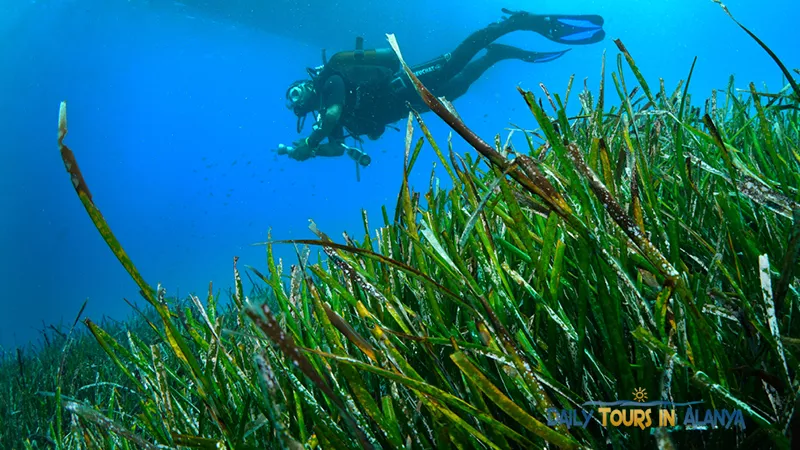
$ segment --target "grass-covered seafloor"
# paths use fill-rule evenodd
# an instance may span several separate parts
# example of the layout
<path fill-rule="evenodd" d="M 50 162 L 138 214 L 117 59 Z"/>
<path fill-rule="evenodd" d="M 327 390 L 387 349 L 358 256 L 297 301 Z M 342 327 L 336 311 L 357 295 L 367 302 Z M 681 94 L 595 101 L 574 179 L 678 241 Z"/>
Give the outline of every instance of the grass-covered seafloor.
<path fill-rule="evenodd" d="M 50 329 L 38 350 L 5 355 L 0 366 L 0 448 L 328 448 L 605 448 L 789 448 L 800 440 L 800 323 L 796 274 L 800 235 L 799 173 L 800 161 L 800 92 L 794 84 L 774 93 L 730 87 L 697 104 L 686 94 L 692 74 L 677 87 L 648 86 L 620 41 L 611 80 L 602 79 L 598 92 L 568 88 L 564 96 L 520 90 L 541 131 L 525 131 L 530 148 L 510 150 L 498 137 L 491 146 L 470 133 L 454 112 L 418 86 L 425 102 L 481 154 L 437 144 L 418 115 L 409 116 L 403 181 L 395 211 L 364 213 L 364 236 L 347 236 L 339 244 L 312 225 L 317 240 L 295 241 L 299 258 L 290 266 L 274 259 L 268 242 L 266 268 L 233 267 L 236 288 L 224 306 L 210 287 L 208 298 L 170 299 L 142 279 L 98 211 L 72 152 L 64 145 L 66 106 L 61 104 L 59 147 L 76 192 L 106 241 L 140 287 L 149 305 L 126 321 Z M 646 390 L 649 401 L 703 401 L 702 409 L 742 410 L 747 428 L 696 430 L 601 426 L 595 419 L 585 428 L 547 425 L 547 408 L 577 409 L 586 401 L 631 400 L 639 387 Z M 435 177 L 426 193 L 416 192 L 406 182 L 418 154 L 429 146 L 438 154 L 454 188 L 441 190 Z M 248 298 L 241 290 L 241 272 L 260 283 Z M 563 104 L 580 101 L 580 115 L 567 118 Z M 321 251 L 323 264 L 307 264 L 309 251 Z M 612 94 L 622 108 L 603 107 Z M 636 76 L 623 78 L 625 65 Z M 414 121 L 423 136 L 414 137 Z"/>

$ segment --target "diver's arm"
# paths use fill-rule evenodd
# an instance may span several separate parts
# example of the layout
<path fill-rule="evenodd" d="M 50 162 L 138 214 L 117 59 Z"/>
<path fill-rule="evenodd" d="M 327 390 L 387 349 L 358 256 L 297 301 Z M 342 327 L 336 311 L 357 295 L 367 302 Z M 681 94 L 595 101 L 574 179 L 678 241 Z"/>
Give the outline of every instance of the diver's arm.
<path fill-rule="evenodd" d="M 329 136 L 337 124 L 341 116 L 342 106 L 337 104 L 336 105 L 332 105 L 326 108 L 325 112 L 322 116 L 320 126 L 315 129 L 307 138 L 307 142 L 310 147 L 315 148 L 319 145 L 322 140 Z"/>
<path fill-rule="evenodd" d="M 331 134 L 339 123 L 344 106 L 345 92 L 344 80 L 339 75 L 335 75 L 326 81 L 323 91 L 323 97 L 325 108 L 324 112 L 321 117 L 319 126 L 311 133 L 307 139 L 308 146 L 315 149 L 320 143 L 320 142 Z"/>

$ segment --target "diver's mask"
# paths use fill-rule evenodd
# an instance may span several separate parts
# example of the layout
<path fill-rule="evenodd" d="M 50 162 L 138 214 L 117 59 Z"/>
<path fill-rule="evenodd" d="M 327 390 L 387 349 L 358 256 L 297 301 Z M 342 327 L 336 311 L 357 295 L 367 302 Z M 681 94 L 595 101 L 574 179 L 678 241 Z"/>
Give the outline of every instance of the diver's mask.
<path fill-rule="evenodd" d="M 313 103 L 316 96 L 312 81 L 308 80 L 302 80 L 292 83 L 287 90 L 286 95 L 286 107 L 294 112 L 298 118 L 297 127 L 298 133 L 302 130 L 307 114 L 315 110 Z"/>
<path fill-rule="evenodd" d="M 304 115 L 313 110 L 311 103 L 315 93 L 312 82 L 309 80 L 302 80 L 294 83 L 289 87 L 286 93 L 286 108 L 293 110 L 297 116 Z"/>

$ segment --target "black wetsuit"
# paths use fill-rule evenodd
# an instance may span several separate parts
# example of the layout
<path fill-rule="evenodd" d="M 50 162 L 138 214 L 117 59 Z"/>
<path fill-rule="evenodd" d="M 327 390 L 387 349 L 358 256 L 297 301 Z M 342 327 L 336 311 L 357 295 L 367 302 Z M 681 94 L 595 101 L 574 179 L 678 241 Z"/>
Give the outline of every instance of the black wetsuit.
<path fill-rule="evenodd" d="M 507 33 L 524 30 L 537 32 L 554 41 L 563 43 L 582 44 L 597 42 L 603 39 L 602 20 L 599 16 L 551 16 L 516 13 L 510 17 L 474 32 L 450 53 L 428 62 L 411 68 L 423 84 L 435 95 L 453 101 L 467 92 L 470 86 L 487 70 L 499 61 L 506 59 L 518 59 L 534 62 L 549 61 L 562 55 L 565 51 L 549 53 L 527 52 L 513 47 L 492 43 Z M 403 119 L 408 115 L 408 103 L 421 112 L 427 109 L 404 72 L 398 72 L 394 79 L 368 89 L 355 89 L 339 74 L 333 73 L 318 81 L 323 110 L 335 104 L 341 106 L 342 114 L 326 137 L 323 132 L 315 131 L 309 138 L 309 145 L 316 146 L 325 137 L 334 142 L 343 142 L 346 129 L 352 137 L 367 136 L 374 140 L 382 135 L 388 125 Z M 571 38 L 576 34 L 575 29 L 585 34 L 587 30 L 600 30 L 583 39 Z M 592 24 L 593 29 L 564 23 L 570 20 Z M 485 48 L 486 53 L 473 61 L 474 57 Z"/>
<path fill-rule="evenodd" d="M 428 109 L 404 74 L 398 79 L 405 83 L 396 90 L 387 85 L 385 89 L 364 92 L 360 96 L 348 89 L 344 78 L 337 74 L 332 74 L 325 79 L 320 93 L 324 107 L 341 104 L 343 112 L 338 124 L 327 138 L 336 140 L 343 139 L 345 135 L 345 128 L 351 136 L 368 136 L 375 139 L 383 134 L 387 125 L 394 123 L 407 117 L 409 102 L 419 113 Z M 468 64 L 449 79 L 435 76 L 435 72 L 424 73 L 417 77 L 435 96 L 443 96 L 452 101 L 465 94 L 469 88 L 485 71 L 504 58 L 501 52 L 487 52 L 487 54 Z M 411 67 L 414 73 L 430 68 L 433 62 Z M 311 145 L 318 144 L 322 136 L 315 136 L 312 132 Z"/>

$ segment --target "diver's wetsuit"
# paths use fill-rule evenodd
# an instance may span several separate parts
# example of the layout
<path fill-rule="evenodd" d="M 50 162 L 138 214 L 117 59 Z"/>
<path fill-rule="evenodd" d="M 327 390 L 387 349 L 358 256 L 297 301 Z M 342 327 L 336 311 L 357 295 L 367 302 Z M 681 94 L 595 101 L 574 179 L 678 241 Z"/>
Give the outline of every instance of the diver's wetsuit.
<path fill-rule="evenodd" d="M 597 16 L 533 15 L 522 11 L 471 34 L 452 52 L 429 62 L 410 68 L 423 84 L 435 95 L 453 101 L 467 92 L 468 88 L 487 70 L 499 61 L 506 59 L 517 59 L 530 62 L 545 62 L 558 58 L 568 50 L 544 53 L 526 51 L 510 46 L 492 43 L 497 39 L 511 32 L 524 30 L 536 32 L 556 42 L 571 44 L 588 44 L 601 41 L 605 34 L 602 29 L 603 19 Z M 407 77 L 401 70 L 394 80 L 383 88 L 360 93 L 357 100 L 353 101 L 353 91 L 348 92 L 347 83 L 341 75 L 333 73 L 323 80 L 318 80 L 322 87 L 320 94 L 323 111 L 337 104 L 342 112 L 331 117 L 323 113 L 319 128 L 309 136 L 308 145 L 314 149 L 317 156 L 341 156 L 345 150 L 341 144 L 345 137 L 343 128 L 347 129 L 352 137 L 365 136 L 375 140 L 382 135 L 387 125 L 397 122 L 408 115 L 408 102 L 421 111 L 427 109 Z M 483 50 L 487 50 L 485 54 L 473 61 L 474 57 Z M 327 136 L 329 144 L 318 145 Z"/>

